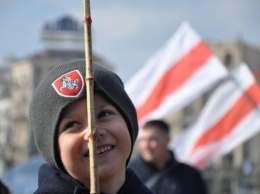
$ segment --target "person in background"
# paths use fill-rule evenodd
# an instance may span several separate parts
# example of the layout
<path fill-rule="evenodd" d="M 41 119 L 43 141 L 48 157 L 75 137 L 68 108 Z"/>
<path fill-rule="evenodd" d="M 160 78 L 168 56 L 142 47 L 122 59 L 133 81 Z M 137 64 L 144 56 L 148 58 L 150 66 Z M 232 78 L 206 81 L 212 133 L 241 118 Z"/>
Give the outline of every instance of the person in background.
<path fill-rule="evenodd" d="M 5 184 L 4 186 L 4 184 L 0 179 L 0 194 L 10 194 L 9 190 Z"/>
<path fill-rule="evenodd" d="M 128 167 L 132 168 L 141 179 L 151 190 L 157 194 L 205 194 L 207 193 L 205 185 L 201 175 L 199 171 L 193 167 L 183 163 L 177 161 L 175 157 L 173 152 L 168 149 L 168 144 L 170 140 L 169 130 L 169 126 L 165 121 L 161 120 L 151 120 L 144 124 L 144 125 L 140 131 L 138 139 L 138 144 L 139 156 L 131 160 Z"/>
<path fill-rule="evenodd" d="M 30 122 L 34 135 L 36 146 L 46 162 L 39 168 L 38 183 L 38 187 L 35 193 L 40 194 L 46 193 L 51 194 L 57 193 L 68 194 L 76 194 L 89 193 L 90 183 L 90 176 L 89 153 L 88 143 L 84 138 L 85 135 L 90 133 L 88 122 L 88 116 L 86 98 L 85 74 L 86 70 L 84 60 L 75 60 L 60 65 L 53 68 L 45 78 L 40 82 L 35 91 L 30 106 Z M 138 132 L 137 118 L 135 109 L 130 99 L 124 89 L 123 83 L 117 75 L 100 65 L 94 64 L 94 97 L 96 129 L 95 137 L 97 140 L 97 161 L 100 190 L 101 193 L 112 194 L 153 194 L 136 175 L 131 169 L 127 169 L 127 167 Z"/>

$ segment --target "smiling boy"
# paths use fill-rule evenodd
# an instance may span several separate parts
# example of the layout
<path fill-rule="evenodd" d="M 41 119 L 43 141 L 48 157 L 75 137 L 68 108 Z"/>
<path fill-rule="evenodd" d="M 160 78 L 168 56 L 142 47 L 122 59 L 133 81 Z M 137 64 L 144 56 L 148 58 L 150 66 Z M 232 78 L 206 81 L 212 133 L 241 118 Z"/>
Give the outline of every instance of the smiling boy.
<path fill-rule="evenodd" d="M 87 117 L 86 100 L 86 92 L 84 80 L 85 74 L 85 60 L 78 60 L 69 62 L 54 68 L 37 87 L 33 96 L 30 108 L 30 116 L 31 126 L 34 133 L 35 140 L 38 150 L 47 163 L 42 165 L 39 171 L 38 189 L 34 193 L 89 193 L 90 176 L 89 165 L 88 142 L 84 139 L 84 135 L 89 132 Z M 116 194 L 139 194 L 152 193 L 140 180 L 131 169 L 126 169 L 138 131 L 138 127 L 135 108 L 125 91 L 122 82 L 118 76 L 112 72 L 98 65 L 94 65 L 94 76 L 95 80 L 94 87 L 95 117 L 96 123 L 98 172 L 100 184 L 101 193 Z"/>

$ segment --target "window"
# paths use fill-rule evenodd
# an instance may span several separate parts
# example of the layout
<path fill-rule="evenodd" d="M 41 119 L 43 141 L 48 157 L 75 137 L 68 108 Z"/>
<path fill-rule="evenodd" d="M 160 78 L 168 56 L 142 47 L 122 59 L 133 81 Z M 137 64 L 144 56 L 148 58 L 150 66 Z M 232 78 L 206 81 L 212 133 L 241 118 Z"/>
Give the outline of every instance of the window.
<path fill-rule="evenodd" d="M 233 64 L 233 59 L 232 55 L 228 53 L 225 57 L 224 59 L 224 63 L 228 69 L 232 69 L 231 68 Z"/>

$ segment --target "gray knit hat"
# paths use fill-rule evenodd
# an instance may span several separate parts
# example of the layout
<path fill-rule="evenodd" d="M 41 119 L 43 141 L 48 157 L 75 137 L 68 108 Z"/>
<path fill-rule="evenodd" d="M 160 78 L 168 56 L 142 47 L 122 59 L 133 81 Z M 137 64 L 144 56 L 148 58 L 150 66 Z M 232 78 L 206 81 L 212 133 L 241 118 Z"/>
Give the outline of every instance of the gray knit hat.
<path fill-rule="evenodd" d="M 55 67 L 49 73 L 39 84 L 36 89 L 30 105 L 30 117 L 31 127 L 33 131 L 36 145 L 40 153 L 48 164 L 64 171 L 59 155 L 57 141 L 58 127 L 61 114 L 65 107 L 77 100 L 86 97 L 85 78 L 85 60 L 77 60 L 75 61 L 71 61 Z M 136 111 L 130 99 L 125 91 L 121 79 L 114 73 L 99 65 L 94 64 L 94 87 L 95 93 L 99 93 L 115 106 L 122 115 L 127 123 L 132 143 L 131 148 L 132 151 L 138 132 L 138 127 Z M 127 162 L 129 161 L 131 154 L 130 155 Z"/>

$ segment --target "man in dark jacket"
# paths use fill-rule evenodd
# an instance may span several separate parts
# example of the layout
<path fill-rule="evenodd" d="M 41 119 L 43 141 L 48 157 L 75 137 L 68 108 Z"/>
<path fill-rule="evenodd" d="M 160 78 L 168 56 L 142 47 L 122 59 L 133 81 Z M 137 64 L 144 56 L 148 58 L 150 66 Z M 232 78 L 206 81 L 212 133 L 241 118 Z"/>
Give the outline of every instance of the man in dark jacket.
<path fill-rule="evenodd" d="M 0 194 L 9 194 L 10 193 L 8 188 L 7 187 L 4 183 L 2 183 L 1 179 L 0 182 Z"/>
<path fill-rule="evenodd" d="M 143 128 L 140 132 L 138 145 L 140 156 L 139 156 L 130 162 L 129 167 L 133 169 L 136 173 L 147 186 L 157 194 L 207 194 L 206 189 L 200 172 L 196 169 L 186 164 L 178 162 L 175 158 L 173 153 L 168 148 L 168 143 L 170 139 L 169 132 L 169 128 L 168 124 L 161 120 L 153 120 L 146 123 Z"/>

